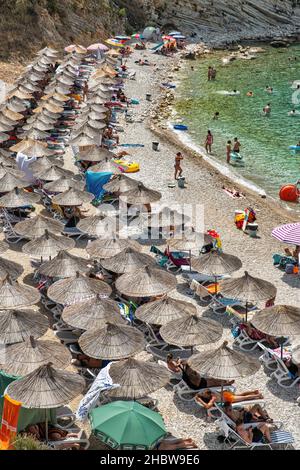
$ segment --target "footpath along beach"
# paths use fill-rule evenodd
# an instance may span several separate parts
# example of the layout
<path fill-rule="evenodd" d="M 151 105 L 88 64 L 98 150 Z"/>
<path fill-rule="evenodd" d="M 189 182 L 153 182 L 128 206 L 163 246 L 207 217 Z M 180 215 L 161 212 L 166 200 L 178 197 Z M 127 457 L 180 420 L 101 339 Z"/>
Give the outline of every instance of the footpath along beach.
<path fill-rule="evenodd" d="M 154 55 L 147 51 L 134 51 L 127 61 L 127 68 L 137 73 L 135 80 L 126 80 L 125 93 L 127 97 L 139 100 L 140 104 L 130 108 L 133 112 L 133 123 L 125 122 L 123 114 L 119 123 L 125 130 L 119 134 L 121 144 L 141 144 L 145 147 L 128 148 L 129 158 L 140 164 L 140 171 L 130 176 L 141 181 L 151 188 L 161 192 L 163 205 L 188 204 L 203 207 L 204 221 L 204 230 L 213 229 L 220 234 L 224 251 L 237 256 L 241 259 L 244 269 L 253 275 L 271 282 L 277 287 L 276 303 L 299 306 L 300 276 L 288 276 L 273 266 L 272 253 L 282 253 L 284 246 L 271 237 L 272 229 L 281 224 L 299 220 L 292 214 L 276 206 L 268 197 L 264 199 L 243 187 L 244 199 L 232 199 L 222 189 L 223 185 L 237 188 L 237 185 L 221 175 L 198 155 L 185 147 L 168 128 L 166 121 L 164 128 L 156 127 L 152 119 L 165 95 L 160 86 L 163 81 L 176 80 L 172 67 L 178 62 L 177 57 L 171 58 Z M 221 449 L 222 445 L 217 441 L 216 423 L 207 421 L 206 413 L 192 401 L 188 403 L 181 401 L 174 393 L 169 385 L 150 395 L 158 401 L 158 410 L 162 414 L 168 431 L 179 438 L 192 437 L 200 449 Z M 292 432 L 295 439 L 294 447 L 300 450 L 300 409 L 296 400 L 299 395 L 299 386 L 284 390 L 269 376 L 270 372 L 261 368 L 254 376 L 236 380 L 237 390 L 241 391 L 259 389 L 263 395 L 268 413 L 274 420 L 282 422 L 285 430 Z M 242 210 L 250 206 L 256 211 L 259 230 L 257 238 L 251 238 L 235 228 L 234 219 L 235 210 Z M 179 150 L 185 155 L 182 164 L 186 185 L 184 189 L 168 186 L 174 179 L 174 157 Z M 22 264 L 24 268 L 23 278 L 30 283 L 28 275 L 31 271 L 29 259 L 18 247 L 7 251 L 2 257 Z M 227 339 L 232 346 L 233 339 L 227 317 L 220 315 L 217 320 L 223 324 L 224 334 L 218 344 L 210 345 L 215 348 Z M 171 295 L 195 303 L 186 293 L 188 286 L 183 278 L 179 274 L 177 291 Z M 70 148 L 65 155 L 64 167 L 77 172 Z M 80 240 L 72 253 L 87 258 L 85 241 Z M 202 315 L 216 320 L 215 314 L 207 309 L 200 308 Z M 100 449 L 104 447 L 92 436 L 90 449 Z M 141 58 L 148 59 L 152 66 L 141 66 L 135 63 Z M 143 351 L 137 358 L 152 361 L 152 356 Z M 49 329 L 44 338 L 55 340 L 53 331 Z M 69 405 L 76 411 L 81 396 Z M 153 151 L 152 141 L 159 141 L 159 151 Z M 84 429 L 90 434 L 89 425 L 83 425 Z M 145 99 L 148 93 L 152 96 L 151 102 Z M 149 254 L 149 246 L 144 246 L 144 251 Z M 236 275 L 242 275 L 243 268 Z M 198 347 L 199 352 L 205 348 Z"/>

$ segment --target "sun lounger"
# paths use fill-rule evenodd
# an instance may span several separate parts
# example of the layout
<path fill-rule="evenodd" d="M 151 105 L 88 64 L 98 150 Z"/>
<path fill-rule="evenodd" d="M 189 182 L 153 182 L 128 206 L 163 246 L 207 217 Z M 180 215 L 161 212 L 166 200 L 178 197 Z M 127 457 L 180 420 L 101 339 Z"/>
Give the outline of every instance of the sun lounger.
<path fill-rule="evenodd" d="M 87 235 L 76 227 L 67 227 L 65 226 L 62 232 L 62 234 L 69 237 L 74 238 L 77 240 L 78 240 L 87 236 Z"/>
<path fill-rule="evenodd" d="M 145 348 L 148 353 L 153 355 L 155 359 L 161 359 L 162 361 L 166 361 L 168 354 L 172 353 L 176 358 L 184 359 L 188 359 L 192 354 L 191 349 L 185 349 L 172 346 L 171 346 L 167 344 L 157 344 L 153 343 L 151 344 L 147 344 Z"/>
<path fill-rule="evenodd" d="M 275 379 L 277 381 L 278 385 L 284 388 L 291 388 L 295 385 L 300 382 L 300 377 L 292 374 L 291 373 L 281 358 L 277 357 L 276 358 L 276 363 L 277 367 L 275 371 L 271 374 L 271 377 Z"/>
<path fill-rule="evenodd" d="M 222 419 L 217 420 L 217 424 L 220 429 L 223 433 L 225 437 L 224 443 L 229 450 L 243 449 L 247 448 L 251 450 L 258 448 L 268 447 L 270 451 L 279 446 L 281 446 L 285 449 L 292 448 L 292 444 L 294 443 L 294 438 L 292 434 L 286 431 L 280 430 L 276 430 L 271 432 L 271 436 L 272 442 L 270 443 L 261 442 L 255 443 L 248 443 L 237 433 L 233 427 L 229 426 L 227 422 L 221 418 Z M 232 439 L 235 441 L 232 443 Z"/>
<path fill-rule="evenodd" d="M 258 400 L 245 401 L 237 403 L 232 403 L 232 408 L 236 408 L 236 409 L 245 407 L 258 404 L 262 407 L 264 408 L 265 406 L 265 400 L 258 399 Z M 229 426 L 235 426 L 235 424 L 231 419 L 224 411 L 223 405 L 219 403 L 215 403 L 214 406 L 215 410 L 217 411 L 220 418 L 226 421 Z M 244 425 L 245 428 L 261 423 L 261 420 L 260 422 L 246 423 Z M 282 422 L 276 422 L 276 427 L 281 428 L 283 424 Z M 214 417 L 216 417 L 215 414 Z"/>
<path fill-rule="evenodd" d="M 81 449 L 83 450 L 87 450 L 89 448 L 90 444 L 89 440 L 84 430 L 82 430 L 78 433 L 77 437 L 68 437 L 68 436 L 64 439 L 57 441 L 48 441 L 48 445 L 56 450 L 61 450 L 70 448 L 75 444 L 79 444 Z"/>
<path fill-rule="evenodd" d="M 209 388 L 204 388 L 196 390 L 190 388 L 184 380 L 181 380 L 178 384 L 174 385 L 173 388 L 174 393 L 176 393 L 181 400 L 188 402 L 190 402 L 194 400 L 194 396 L 198 393 L 202 392 L 208 389 Z M 232 386 L 225 386 L 224 385 L 223 390 L 234 391 L 236 387 Z M 221 387 L 212 387 L 208 390 L 220 392 L 221 391 Z"/>

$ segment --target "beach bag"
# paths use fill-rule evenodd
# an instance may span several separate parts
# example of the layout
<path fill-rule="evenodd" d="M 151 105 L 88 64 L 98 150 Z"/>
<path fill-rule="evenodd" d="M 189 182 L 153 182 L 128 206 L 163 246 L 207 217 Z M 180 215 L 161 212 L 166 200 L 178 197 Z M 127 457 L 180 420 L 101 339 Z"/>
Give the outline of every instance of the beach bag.
<path fill-rule="evenodd" d="M 289 263 L 290 264 L 286 264 L 285 269 L 285 273 L 288 274 L 293 274 L 294 272 L 294 265 Z"/>

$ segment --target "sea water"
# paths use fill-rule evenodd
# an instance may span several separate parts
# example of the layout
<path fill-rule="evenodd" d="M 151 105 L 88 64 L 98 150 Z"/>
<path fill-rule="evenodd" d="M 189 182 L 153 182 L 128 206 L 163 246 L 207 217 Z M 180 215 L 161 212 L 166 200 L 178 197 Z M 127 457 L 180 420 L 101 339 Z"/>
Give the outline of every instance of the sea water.
<path fill-rule="evenodd" d="M 226 174 L 232 173 L 242 180 L 247 180 L 255 187 L 261 188 L 270 195 L 278 199 L 278 193 L 281 186 L 287 183 L 295 183 L 300 177 L 300 152 L 293 155 L 288 146 L 297 144 L 300 140 L 300 92 L 292 88 L 293 81 L 300 80 L 300 45 L 286 49 L 275 49 L 267 46 L 264 53 L 257 54 L 254 60 L 237 59 L 226 66 L 222 65 L 222 58 L 229 54 L 224 52 L 209 55 L 195 62 L 187 62 L 181 72 L 180 81 L 177 85 L 174 122 L 181 122 L 189 126 L 188 134 L 183 137 L 194 145 L 204 146 L 207 130 L 210 129 L 214 137 L 213 159 L 221 171 Z M 241 144 L 241 153 L 245 159 L 245 165 L 242 169 L 226 164 L 226 145 L 228 140 L 232 140 L 237 136 Z M 216 81 L 208 81 L 207 72 L 209 64 L 217 69 Z M 262 113 L 263 109 L 269 102 L 271 106 L 271 114 L 268 118 Z M 241 94 L 234 96 L 228 96 L 223 92 L 237 90 Z M 299 116 L 291 117 L 287 114 L 293 109 L 299 112 Z M 266 86 L 274 88 L 272 95 L 266 91 Z M 219 120 L 213 119 L 215 112 L 220 112 Z M 253 91 L 253 97 L 246 96 L 249 91 Z"/>

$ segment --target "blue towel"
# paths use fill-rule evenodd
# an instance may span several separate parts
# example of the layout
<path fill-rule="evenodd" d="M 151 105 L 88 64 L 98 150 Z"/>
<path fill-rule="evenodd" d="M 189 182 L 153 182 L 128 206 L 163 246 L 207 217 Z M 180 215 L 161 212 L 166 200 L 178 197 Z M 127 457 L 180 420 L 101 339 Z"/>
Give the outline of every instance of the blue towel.
<path fill-rule="evenodd" d="M 87 191 L 90 192 L 95 195 L 96 198 L 101 198 L 106 192 L 103 188 L 103 187 L 110 179 L 112 175 L 112 173 L 102 172 L 95 172 L 87 171 L 85 177 L 86 175 L 86 181 Z"/>
<path fill-rule="evenodd" d="M 123 144 L 119 145 L 119 147 L 145 147 L 145 145 L 143 144 Z"/>

